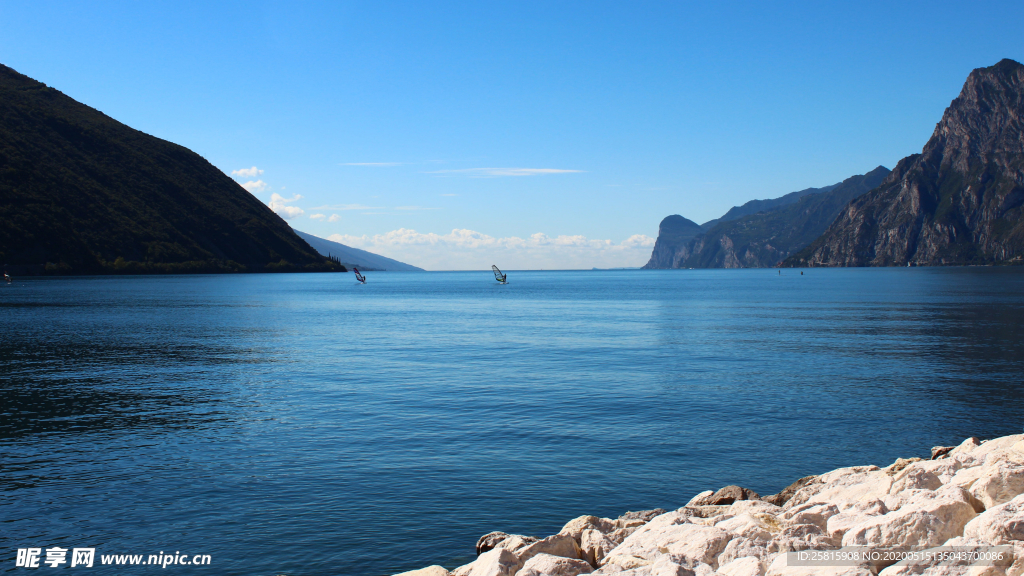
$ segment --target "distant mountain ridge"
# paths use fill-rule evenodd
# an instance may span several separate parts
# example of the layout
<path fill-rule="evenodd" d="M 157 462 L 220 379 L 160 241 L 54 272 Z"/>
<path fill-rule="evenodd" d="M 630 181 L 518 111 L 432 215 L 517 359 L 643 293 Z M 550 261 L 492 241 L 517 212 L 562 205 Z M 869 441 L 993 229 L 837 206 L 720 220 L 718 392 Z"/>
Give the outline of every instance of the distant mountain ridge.
<path fill-rule="evenodd" d="M 133 129 L 41 83 L 0 64 L 0 261 L 16 273 L 61 273 L 68 274 L 273 271 L 330 271 L 343 269 L 318 254 L 274 212 L 201 156 L 183 147 Z"/>
<path fill-rule="evenodd" d="M 295 229 L 296 234 L 304 240 L 322 255 L 338 258 L 341 263 L 347 265 L 352 265 L 369 270 L 396 271 L 423 271 L 423 269 L 366 251 L 312 235 Z"/>
<path fill-rule="evenodd" d="M 840 183 L 820 188 L 809 188 L 770 200 L 756 200 L 732 209 L 724 216 L 698 227 L 698 232 L 687 237 L 680 234 L 663 236 L 661 229 L 650 260 L 644 269 L 691 268 L 725 268 L 770 267 L 803 248 L 823 232 L 849 201 L 867 192 L 879 184 L 890 173 L 887 168 L 880 166 L 865 174 L 851 177 Z M 690 222 L 680 216 L 670 216 Z"/>
<path fill-rule="evenodd" d="M 1024 257 L 1024 65 L 1006 58 L 992 67 L 975 69 L 969 75 L 959 96 L 951 102 L 921 153 L 904 158 L 880 187 L 852 202 L 818 240 L 785 262 L 790 266 L 882 266 L 1020 263 Z"/>
<path fill-rule="evenodd" d="M 744 216 L 772 210 L 778 208 L 795 203 L 805 196 L 812 194 L 832 191 L 839 183 L 819 188 L 809 188 L 799 191 L 789 193 L 775 199 L 753 200 L 747 202 L 740 206 L 734 206 L 722 217 L 701 224 L 702 230 L 709 230 L 719 223 L 734 220 Z"/>

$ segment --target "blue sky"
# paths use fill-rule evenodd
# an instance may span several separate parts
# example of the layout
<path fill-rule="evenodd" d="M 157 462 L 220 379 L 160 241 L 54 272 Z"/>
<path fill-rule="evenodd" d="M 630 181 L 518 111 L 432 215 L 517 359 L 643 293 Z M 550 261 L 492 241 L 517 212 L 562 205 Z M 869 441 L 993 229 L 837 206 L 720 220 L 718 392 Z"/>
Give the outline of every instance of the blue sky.
<path fill-rule="evenodd" d="M 234 176 L 301 230 L 336 239 L 431 269 L 485 268 L 496 259 L 509 268 L 578 268 L 643 265 L 662 217 L 675 212 L 702 223 L 736 204 L 836 182 L 919 151 L 971 70 L 1007 57 L 1024 61 L 1024 3 L 910 2 L 906 3 L 548 2 L 140 2 L 56 3 L 0 0 L 0 61 L 144 132 L 187 146 L 226 172 L 257 168 Z"/>

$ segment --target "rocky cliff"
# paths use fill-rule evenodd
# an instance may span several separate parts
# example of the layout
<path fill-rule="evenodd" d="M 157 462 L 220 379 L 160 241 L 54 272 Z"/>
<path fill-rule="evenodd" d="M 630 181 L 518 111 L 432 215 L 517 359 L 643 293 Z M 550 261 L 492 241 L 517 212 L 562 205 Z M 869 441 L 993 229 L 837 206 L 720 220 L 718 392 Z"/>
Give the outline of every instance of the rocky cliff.
<path fill-rule="evenodd" d="M 0 64 L 0 259 L 14 274 L 51 272 L 64 274 L 340 270 L 344 268 L 319 255 L 274 212 L 201 156 L 183 147 L 133 129 L 41 83 Z"/>
<path fill-rule="evenodd" d="M 800 479 L 779 493 L 762 499 L 755 493 L 736 486 L 700 493 L 679 509 L 629 512 L 616 519 L 582 516 L 568 522 L 559 533 L 543 538 L 493 532 L 479 538 L 476 560 L 451 571 L 437 565 L 398 576 L 576 576 L 580 574 L 631 576 L 885 576 L 936 575 L 1019 576 L 1024 573 L 1024 434 L 983 441 L 971 437 L 956 447 L 933 447 L 930 459 L 901 458 L 883 469 L 873 465 L 847 467 Z M 801 563 L 796 551 L 830 552 Z M 897 549 L 915 552 L 899 557 L 885 551 Z"/>
<path fill-rule="evenodd" d="M 701 226 L 690 220 L 679 215 L 672 215 L 663 219 L 659 227 L 659 234 L 650 259 L 643 269 L 677 268 L 677 263 L 676 255 L 680 247 L 684 246 L 693 238 L 702 232 Z"/>
<path fill-rule="evenodd" d="M 821 237 L 785 263 L 792 266 L 884 266 L 1019 263 L 1024 253 L 1024 65 L 1007 59 L 993 66 L 972 71 L 958 97 L 950 104 L 921 154 L 904 158 L 881 186 L 851 203 Z"/>
<path fill-rule="evenodd" d="M 865 174 L 854 176 L 834 185 L 791 193 L 778 199 L 753 201 L 732 209 L 712 226 L 701 225 L 702 231 L 683 240 L 681 235 L 667 236 L 663 239 L 661 230 L 651 259 L 645 268 L 726 268 L 771 267 L 803 248 L 820 236 L 848 203 L 881 183 L 890 172 L 887 168 L 880 166 Z"/>

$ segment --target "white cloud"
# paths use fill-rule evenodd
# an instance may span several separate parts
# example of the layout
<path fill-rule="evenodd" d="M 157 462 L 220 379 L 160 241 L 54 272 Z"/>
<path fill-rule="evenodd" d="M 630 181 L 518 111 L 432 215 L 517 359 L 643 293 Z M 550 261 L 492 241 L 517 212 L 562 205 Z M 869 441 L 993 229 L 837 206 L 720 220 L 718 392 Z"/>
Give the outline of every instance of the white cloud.
<path fill-rule="evenodd" d="M 269 188 L 268 184 L 261 180 L 257 180 L 253 181 L 248 181 L 241 184 L 242 187 L 251 193 L 261 192 L 265 191 Z"/>
<path fill-rule="evenodd" d="M 264 170 L 258 169 L 255 165 L 250 168 L 245 168 L 237 170 L 233 170 L 230 175 L 241 178 L 254 178 L 262 174 L 263 174 Z"/>
<path fill-rule="evenodd" d="M 341 165 L 348 166 L 353 166 L 376 167 L 389 167 L 401 165 L 403 163 L 395 162 L 355 162 L 351 163 L 344 163 Z"/>
<path fill-rule="evenodd" d="M 318 213 L 310 215 L 310 219 L 317 220 L 322 220 L 326 219 L 326 215 Z"/>
<path fill-rule="evenodd" d="M 328 218 L 328 222 L 337 222 L 341 219 L 339 215 L 337 214 L 333 214 Z"/>
<path fill-rule="evenodd" d="M 439 208 L 430 207 L 414 206 L 397 206 L 394 210 L 407 211 L 434 210 L 438 210 Z"/>
<path fill-rule="evenodd" d="M 291 219 L 300 216 L 306 212 L 297 206 L 289 206 L 288 204 L 304 198 L 300 195 L 296 194 L 293 198 L 287 199 L 274 192 L 268 205 L 272 210 L 284 219 Z"/>
<path fill-rule="evenodd" d="M 492 263 L 510 269 L 580 269 L 642 266 L 649 258 L 655 239 L 644 235 L 634 235 L 619 243 L 610 240 L 590 239 L 581 235 L 563 235 L 552 237 L 542 233 L 533 234 L 527 238 L 511 237 L 497 238 L 469 229 L 453 229 L 449 234 L 422 233 L 402 228 L 385 234 L 356 236 L 335 234 L 328 239 L 360 248 L 429 269 L 488 269 Z"/>
<path fill-rule="evenodd" d="M 584 171 L 580 170 L 543 168 L 471 168 L 469 169 L 442 170 L 426 172 L 430 174 L 455 175 L 461 175 L 473 177 L 527 176 L 573 173 L 580 173 Z"/>

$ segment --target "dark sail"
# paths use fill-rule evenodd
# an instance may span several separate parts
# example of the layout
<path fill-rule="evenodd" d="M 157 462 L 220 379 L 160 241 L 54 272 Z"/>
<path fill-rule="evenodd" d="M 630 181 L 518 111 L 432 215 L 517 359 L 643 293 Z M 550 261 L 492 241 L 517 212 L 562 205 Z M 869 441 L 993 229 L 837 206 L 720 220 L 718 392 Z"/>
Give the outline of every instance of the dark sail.
<path fill-rule="evenodd" d="M 495 277 L 498 282 L 505 283 L 506 281 L 506 275 L 501 272 L 496 265 L 492 265 L 492 269 L 494 273 Z"/>

